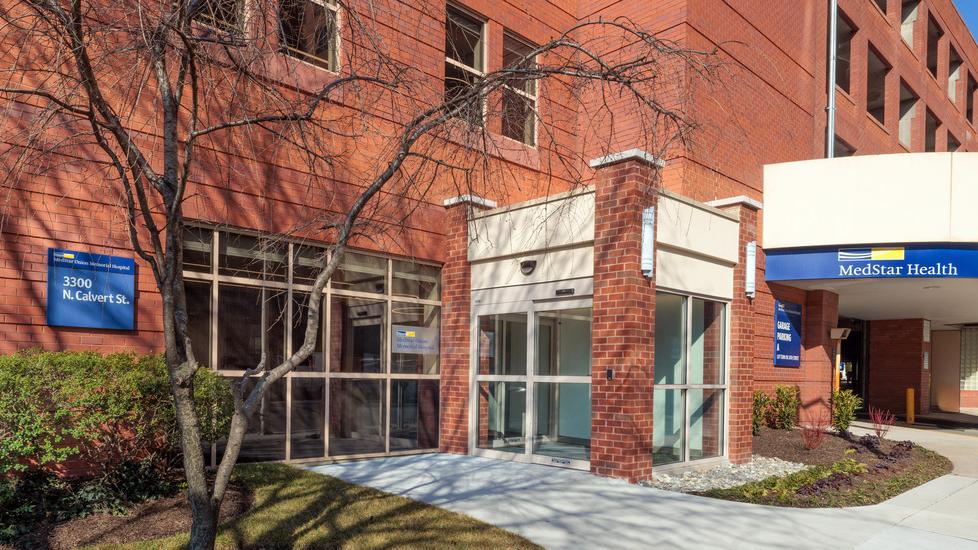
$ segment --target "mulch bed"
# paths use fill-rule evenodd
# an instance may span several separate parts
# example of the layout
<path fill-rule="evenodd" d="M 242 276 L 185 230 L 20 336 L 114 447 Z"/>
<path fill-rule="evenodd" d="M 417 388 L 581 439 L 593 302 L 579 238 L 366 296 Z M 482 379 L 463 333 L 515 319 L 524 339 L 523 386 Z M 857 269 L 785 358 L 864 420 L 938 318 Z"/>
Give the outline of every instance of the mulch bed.
<path fill-rule="evenodd" d="M 32 533 L 23 537 L 7 548 L 0 544 L 0 550 L 15 549 L 59 550 L 73 549 L 96 544 L 119 543 L 153 539 L 189 531 L 191 522 L 190 510 L 185 494 L 141 503 L 133 507 L 127 514 L 119 516 L 99 514 L 55 524 L 42 525 Z M 252 501 L 251 495 L 241 487 L 231 486 L 228 490 L 224 499 L 220 516 L 222 522 L 238 517 L 250 508 Z"/>
<path fill-rule="evenodd" d="M 800 430 L 776 430 L 763 428 L 760 434 L 753 437 L 753 453 L 760 456 L 771 457 L 818 467 L 830 467 L 848 458 L 865 465 L 865 472 L 833 473 L 829 478 L 807 481 L 787 491 L 783 487 L 773 488 L 770 483 L 758 482 L 737 488 L 711 491 L 706 494 L 717 498 L 783 506 L 804 507 L 834 507 L 867 505 L 879 503 L 951 471 L 952 465 L 948 459 L 927 449 L 905 442 L 878 440 L 875 436 L 851 437 L 828 433 L 820 447 L 812 450 L 805 450 Z"/>

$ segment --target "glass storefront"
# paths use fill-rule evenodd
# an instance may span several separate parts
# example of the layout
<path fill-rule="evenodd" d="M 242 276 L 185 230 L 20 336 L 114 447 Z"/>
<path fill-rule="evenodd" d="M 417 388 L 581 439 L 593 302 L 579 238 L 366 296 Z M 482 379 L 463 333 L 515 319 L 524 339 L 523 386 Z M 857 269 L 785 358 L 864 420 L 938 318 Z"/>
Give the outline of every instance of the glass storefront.
<path fill-rule="evenodd" d="M 723 456 L 724 442 L 726 382 L 726 307 L 724 303 L 659 291 L 656 295 L 653 409 L 653 465 L 659 466 L 667 464 Z"/>
<path fill-rule="evenodd" d="M 240 456 L 240 462 L 313 459 L 436 449 L 438 445 L 439 383 L 440 269 L 436 266 L 349 251 L 324 292 L 320 326 L 314 351 L 302 365 L 268 388 L 262 403 L 251 422 Z M 284 359 L 304 342 L 311 288 L 327 249 L 310 244 L 195 227 L 187 229 L 185 249 L 189 324 L 196 360 L 228 376 L 238 376 L 259 363 L 263 354 L 272 365 Z M 224 446 L 218 441 L 211 455 L 219 458 Z"/>
<path fill-rule="evenodd" d="M 590 458 L 591 426 L 591 339 L 592 313 L 590 307 L 506 313 L 477 314 L 478 330 L 476 345 L 478 362 L 474 416 L 477 430 L 473 438 L 476 447 L 494 456 L 505 453 L 525 460 L 566 466 L 585 467 Z"/>

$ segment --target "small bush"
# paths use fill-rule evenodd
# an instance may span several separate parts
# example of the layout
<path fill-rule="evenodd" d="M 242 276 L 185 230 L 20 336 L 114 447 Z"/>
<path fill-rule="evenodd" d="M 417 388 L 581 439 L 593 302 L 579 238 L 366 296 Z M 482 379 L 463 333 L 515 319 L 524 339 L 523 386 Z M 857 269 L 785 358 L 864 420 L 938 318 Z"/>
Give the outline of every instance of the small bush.
<path fill-rule="evenodd" d="M 800 404 L 800 400 L 797 386 L 783 385 L 779 385 L 775 387 L 775 396 L 769 407 L 769 424 L 772 428 L 779 429 L 792 429 L 798 424 L 798 409 Z"/>
<path fill-rule="evenodd" d="M 753 435 L 759 435 L 762 426 L 766 424 L 769 406 L 771 401 L 769 396 L 762 391 L 758 390 L 753 393 L 752 414 L 752 431 Z"/>
<path fill-rule="evenodd" d="M 173 472 L 179 453 L 179 442 L 166 368 L 160 355 L 139 357 L 129 354 L 100 355 L 95 353 L 29 351 L 0 357 L 0 541 L 18 537 L 42 520 L 59 521 L 98 512 L 118 513 L 138 502 L 171 494 L 178 489 Z M 213 440 L 227 431 L 234 408 L 228 381 L 212 371 L 202 369 L 195 375 L 194 392 L 204 439 Z M 90 475 L 84 479 L 63 479 L 52 473 L 55 466 L 70 459 L 79 459 L 90 466 Z"/>
<path fill-rule="evenodd" d="M 832 426 L 841 434 L 847 434 L 852 423 L 855 419 L 856 412 L 862 405 L 862 399 L 854 394 L 851 390 L 842 390 L 840 391 L 834 391 L 832 395 Z"/>
<path fill-rule="evenodd" d="M 830 424 L 827 416 L 824 411 L 820 409 L 817 416 L 809 414 L 807 420 L 801 424 L 801 435 L 805 449 L 812 450 L 819 448 L 825 440 L 827 430 Z"/>
<path fill-rule="evenodd" d="M 895 421 L 895 417 L 889 410 L 885 410 L 870 406 L 869 409 L 869 414 L 873 427 L 874 431 L 879 439 L 884 439 Z"/>

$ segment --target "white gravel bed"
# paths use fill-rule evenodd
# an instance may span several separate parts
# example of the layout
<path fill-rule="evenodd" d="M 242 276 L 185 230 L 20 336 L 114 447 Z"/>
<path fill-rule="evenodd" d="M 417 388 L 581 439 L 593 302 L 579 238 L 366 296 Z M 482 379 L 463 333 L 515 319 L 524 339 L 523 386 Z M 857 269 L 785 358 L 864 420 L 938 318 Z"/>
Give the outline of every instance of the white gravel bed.
<path fill-rule="evenodd" d="M 729 488 L 764 479 L 773 476 L 784 476 L 805 469 L 806 465 L 787 461 L 775 458 L 769 458 L 754 455 L 750 463 L 736 465 L 730 464 L 718 466 L 708 470 L 700 471 L 690 471 L 673 474 L 654 474 L 653 479 L 641 482 L 643 485 L 660 489 L 681 492 L 700 492 L 715 489 Z"/>

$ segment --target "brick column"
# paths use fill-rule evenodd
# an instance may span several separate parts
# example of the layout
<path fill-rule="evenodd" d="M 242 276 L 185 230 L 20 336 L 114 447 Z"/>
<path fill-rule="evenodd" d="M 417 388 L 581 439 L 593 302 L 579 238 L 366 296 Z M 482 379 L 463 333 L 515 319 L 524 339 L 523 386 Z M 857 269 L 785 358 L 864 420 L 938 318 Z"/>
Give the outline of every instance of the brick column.
<path fill-rule="evenodd" d="M 747 274 L 747 244 L 758 240 L 758 214 L 761 204 L 747 197 L 735 197 L 714 202 L 724 204 L 722 209 L 739 216 L 738 262 L 734 269 L 734 290 L 730 314 L 729 384 L 727 393 L 729 402 L 728 425 L 728 458 L 733 463 L 744 463 L 750 461 L 752 454 L 752 398 L 754 386 L 754 368 L 756 329 L 754 299 L 745 293 Z M 758 244 L 755 271 L 755 285 L 760 285 L 761 248 Z"/>
<path fill-rule="evenodd" d="M 906 414 L 906 388 L 915 389 L 916 414 L 924 414 L 930 411 L 930 370 L 924 370 L 922 365 L 924 352 L 930 353 L 930 344 L 923 341 L 923 319 L 904 319 L 900 320 L 880 320 L 870 321 L 869 326 L 868 404 L 900 414 Z"/>
<path fill-rule="evenodd" d="M 640 265 L 641 249 L 641 222 L 643 208 L 656 205 L 657 193 L 654 182 L 657 161 L 645 152 L 635 150 L 592 161 L 591 165 L 596 169 L 592 359 L 592 411 L 591 470 L 594 474 L 623 478 L 633 482 L 650 477 L 652 468 L 654 325 L 655 298 L 654 283 L 642 274 Z M 606 379 L 609 368 L 615 373 L 612 380 Z"/>
<path fill-rule="evenodd" d="M 831 412 L 830 403 L 835 365 L 835 342 L 831 338 L 831 329 L 838 326 L 838 294 L 825 290 L 812 290 L 806 292 L 803 323 L 803 347 L 801 361 L 804 380 L 800 383 L 801 412 L 800 420 L 804 421 L 810 415 L 817 417 L 821 408 L 827 415 Z"/>
<path fill-rule="evenodd" d="M 468 451 L 469 373 L 471 321 L 471 268 L 468 261 L 469 229 L 468 221 L 473 208 L 491 208 L 495 206 L 491 201 L 472 196 L 463 196 L 444 201 L 448 210 L 445 249 L 445 263 L 442 270 L 442 307 L 440 353 L 440 451 L 463 454 Z"/>

